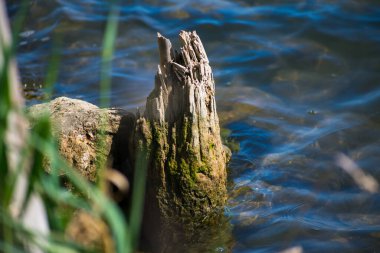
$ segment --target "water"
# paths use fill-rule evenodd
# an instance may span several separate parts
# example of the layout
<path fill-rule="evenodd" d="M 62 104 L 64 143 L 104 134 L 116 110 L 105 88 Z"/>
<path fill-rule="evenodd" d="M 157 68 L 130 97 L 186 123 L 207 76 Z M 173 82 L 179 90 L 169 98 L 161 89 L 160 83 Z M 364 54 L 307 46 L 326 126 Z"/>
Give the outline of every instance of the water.
<path fill-rule="evenodd" d="M 221 230 L 223 234 L 201 242 L 193 241 L 192 252 L 277 252 L 288 249 L 299 252 L 380 252 L 380 195 L 363 190 L 349 174 L 336 164 L 336 155 L 342 152 L 355 161 L 366 174 L 380 181 L 380 2 L 367 0 L 251 1 L 219 0 L 158 1 L 150 0 L 123 4 L 112 75 L 113 80 L 110 94 L 112 105 L 130 110 L 143 105 L 146 97 L 151 89 L 158 59 L 155 36 L 159 32 L 174 40 L 180 30 L 196 30 L 203 41 L 213 68 L 216 84 L 218 109 L 222 125 L 231 131 L 231 138 L 240 145 L 240 150 L 235 152 L 229 167 L 230 183 L 229 187 L 230 199 L 225 213 L 229 220 L 229 228 Z M 35 0 L 30 2 L 29 13 L 21 34 L 18 49 L 18 61 L 29 104 L 38 103 L 43 96 L 45 73 L 56 38 L 60 38 L 60 73 L 53 95 L 83 99 L 96 104 L 100 101 L 98 89 L 101 43 L 109 5 L 100 0 L 50 1 Z M 18 4 L 8 3 L 10 14 L 15 14 Z M 176 250 L 184 251 L 179 241 Z"/>

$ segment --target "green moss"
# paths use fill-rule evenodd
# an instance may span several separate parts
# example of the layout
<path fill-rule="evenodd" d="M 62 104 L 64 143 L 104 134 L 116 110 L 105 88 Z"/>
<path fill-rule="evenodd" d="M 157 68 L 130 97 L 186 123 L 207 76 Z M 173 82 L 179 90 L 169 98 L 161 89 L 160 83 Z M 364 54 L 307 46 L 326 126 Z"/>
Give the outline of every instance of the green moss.
<path fill-rule="evenodd" d="M 188 128 L 192 128 L 191 127 L 189 123 L 189 121 L 187 117 L 184 117 L 182 127 L 182 135 L 183 141 L 186 141 L 188 136 L 188 130 L 190 130 L 190 131 L 192 130 Z"/>
<path fill-rule="evenodd" d="M 166 134 L 166 128 L 161 126 L 158 122 L 154 122 L 152 126 L 152 130 L 153 138 L 154 139 L 159 142 L 160 142 L 165 139 L 167 135 Z"/>
<path fill-rule="evenodd" d="M 189 162 L 182 158 L 180 160 L 180 164 L 181 176 L 188 184 L 191 188 L 195 188 L 196 186 L 196 173 L 195 171 L 191 169 L 191 164 L 189 164 Z"/>
<path fill-rule="evenodd" d="M 232 131 L 229 129 L 225 128 L 221 128 L 221 135 L 222 143 L 228 147 L 233 153 L 237 152 L 240 150 L 240 146 L 239 142 L 238 142 L 233 138 L 231 136 Z"/>
<path fill-rule="evenodd" d="M 173 175 L 179 176 L 178 170 L 178 166 L 176 161 L 172 156 L 170 157 L 169 158 L 167 165 L 169 166 L 167 166 L 170 174 Z"/>
<path fill-rule="evenodd" d="M 223 143 L 226 145 L 229 149 L 230 147 L 231 152 L 235 153 L 239 151 L 240 149 L 240 143 L 235 140 L 231 139 L 229 139 Z"/>
<path fill-rule="evenodd" d="M 193 147 L 191 142 L 192 138 L 193 126 L 191 120 L 185 116 L 180 120 L 171 125 L 165 124 L 163 125 L 158 122 L 151 121 L 150 126 L 150 131 L 152 140 L 150 146 L 151 152 L 149 156 L 150 162 L 150 170 L 154 173 L 165 171 L 164 174 L 155 174 L 153 178 L 161 180 L 155 187 L 154 193 L 158 198 L 161 211 L 163 216 L 171 217 L 172 215 L 180 213 L 182 218 L 187 217 L 195 218 L 194 216 L 204 217 L 203 214 L 207 213 L 211 206 L 216 206 L 219 201 L 222 191 L 210 185 L 204 185 L 205 181 L 199 181 L 201 174 L 210 177 L 211 171 L 214 167 L 220 151 L 216 142 L 212 139 L 199 150 L 200 147 Z"/>
<path fill-rule="evenodd" d="M 205 165 L 201 165 L 201 166 L 197 168 L 197 173 L 202 173 L 206 175 L 208 175 L 209 171 L 209 168 Z"/>
<path fill-rule="evenodd" d="M 231 135 L 232 131 L 230 129 L 226 128 L 222 128 L 220 129 L 220 133 L 222 140 L 228 139 L 227 138 Z"/>

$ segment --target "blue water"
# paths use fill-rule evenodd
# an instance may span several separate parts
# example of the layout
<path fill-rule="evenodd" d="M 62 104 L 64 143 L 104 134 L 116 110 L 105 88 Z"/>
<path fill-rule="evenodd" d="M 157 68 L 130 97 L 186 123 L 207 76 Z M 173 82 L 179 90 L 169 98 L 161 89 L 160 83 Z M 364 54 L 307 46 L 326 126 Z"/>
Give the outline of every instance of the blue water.
<path fill-rule="evenodd" d="M 218 110 L 222 125 L 232 131 L 230 139 L 240 144 L 240 149 L 234 153 L 229 168 L 230 182 L 229 187 L 230 199 L 226 208 L 226 215 L 229 219 L 229 228 L 223 230 L 220 238 L 208 238 L 205 242 L 194 240 L 191 252 L 278 252 L 291 249 L 295 252 L 380 252 L 380 194 L 363 189 L 350 174 L 337 165 L 335 158 L 340 151 L 355 161 L 366 175 L 380 181 L 380 1 L 360 0 L 319 0 L 299 1 L 271 0 L 245 1 L 221 0 L 151 1 L 129 1 L 122 4 L 118 35 L 112 73 L 112 89 L 109 95 L 114 106 L 132 110 L 142 106 L 153 85 L 158 59 L 156 31 L 175 41 L 180 30 L 196 30 L 203 41 L 214 72 Z M 61 62 L 59 76 L 52 95 L 79 98 L 97 104 L 100 100 L 98 88 L 102 36 L 109 7 L 106 1 L 95 0 L 51 1 L 34 0 L 30 2 L 29 13 L 21 34 L 18 49 L 18 61 L 29 104 L 38 103 L 43 95 L 45 85 L 44 80 L 52 48 L 58 44 Z M 17 4 L 8 4 L 11 16 L 17 11 Z M 181 242 L 172 242 L 178 244 L 177 251 L 183 251 Z"/>

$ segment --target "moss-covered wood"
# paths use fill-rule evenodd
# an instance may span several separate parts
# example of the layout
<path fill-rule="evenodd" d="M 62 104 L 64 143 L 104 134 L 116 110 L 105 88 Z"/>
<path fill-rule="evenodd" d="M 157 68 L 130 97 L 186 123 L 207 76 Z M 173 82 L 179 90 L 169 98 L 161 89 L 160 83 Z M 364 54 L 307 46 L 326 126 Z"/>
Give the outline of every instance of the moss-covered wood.
<path fill-rule="evenodd" d="M 160 53 L 160 62 L 155 79 L 155 87 L 147 99 L 145 112 L 138 122 L 136 130 L 140 143 L 147 148 L 148 169 L 147 216 L 149 226 L 165 226 L 173 222 L 194 223 L 203 221 L 216 212 L 221 210 L 226 200 L 226 155 L 221 140 L 218 116 L 216 111 L 215 94 L 215 85 L 210 65 L 201 41 L 196 33 L 182 31 L 179 36 L 182 46 L 179 51 L 174 51 L 169 40 L 158 34 L 158 42 Z"/>

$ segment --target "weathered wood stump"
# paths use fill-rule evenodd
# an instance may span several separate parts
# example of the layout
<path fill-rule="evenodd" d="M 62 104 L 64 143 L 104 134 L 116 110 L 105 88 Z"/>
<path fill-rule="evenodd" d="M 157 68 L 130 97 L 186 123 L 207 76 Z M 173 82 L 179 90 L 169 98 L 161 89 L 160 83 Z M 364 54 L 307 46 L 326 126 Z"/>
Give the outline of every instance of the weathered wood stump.
<path fill-rule="evenodd" d="M 158 222 L 159 226 L 168 225 L 172 220 L 196 223 L 205 219 L 223 206 L 226 200 L 226 155 L 221 140 L 218 116 L 216 111 L 215 94 L 215 85 L 210 65 L 201 41 L 196 33 L 182 31 L 179 36 L 182 46 L 179 51 L 173 51 L 169 40 L 158 34 L 158 42 L 160 53 L 160 62 L 155 79 L 155 87 L 147 99 L 145 113 L 137 120 L 136 135 L 138 144 L 145 146 L 147 150 L 148 168 L 148 214 L 149 226 Z"/>

